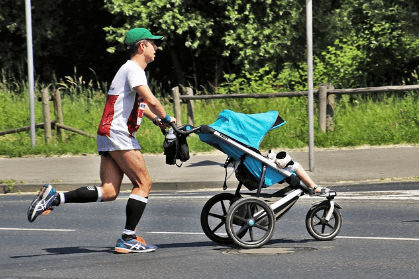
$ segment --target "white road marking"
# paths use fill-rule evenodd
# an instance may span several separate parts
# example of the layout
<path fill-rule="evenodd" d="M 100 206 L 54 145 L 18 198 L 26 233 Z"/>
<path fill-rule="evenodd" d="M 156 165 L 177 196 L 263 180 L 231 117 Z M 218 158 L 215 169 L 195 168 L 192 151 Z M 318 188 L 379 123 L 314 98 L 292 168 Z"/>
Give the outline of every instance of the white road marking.
<path fill-rule="evenodd" d="M 200 233 L 188 232 L 144 232 L 142 233 L 158 234 L 166 234 L 183 235 L 204 235 L 204 233 Z"/>
<path fill-rule="evenodd" d="M 419 190 L 396 190 L 392 191 L 375 191 L 353 192 L 346 192 L 338 193 L 336 199 L 340 199 L 363 200 L 419 200 Z"/>
<path fill-rule="evenodd" d="M 345 236 L 336 236 L 336 238 L 349 239 L 359 239 L 376 240 L 392 240 L 409 241 L 419 241 L 419 238 L 403 238 L 385 237 L 363 237 Z"/>
<path fill-rule="evenodd" d="M 43 231 L 60 232 L 74 232 L 77 230 L 69 229 L 38 229 L 20 228 L 0 228 L 0 230 L 15 231 Z"/>

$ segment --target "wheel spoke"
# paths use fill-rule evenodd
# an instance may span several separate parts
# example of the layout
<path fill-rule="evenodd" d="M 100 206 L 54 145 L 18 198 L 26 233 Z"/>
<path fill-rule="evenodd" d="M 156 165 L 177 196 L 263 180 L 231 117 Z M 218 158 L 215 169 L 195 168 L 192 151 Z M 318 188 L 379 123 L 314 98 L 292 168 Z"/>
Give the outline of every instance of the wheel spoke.
<path fill-rule="evenodd" d="M 244 218 L 240 216 L 236 215 L 234 215 L 233 218 L 234 221 L 238 221 L 237 220 L 242 222 L 247 223 L 247 219 Z"/>
<path fill-rule="evenodd" d="M 251 241 L 253 242 L 254 240 L 253 232 L 253 228 L 251 227 L 249 227 L 249 232 Z"/>
<path fill-rule="evenodd" d="M 262 226 L 256 223 L 254 226 L 262 230 L 267 231 L 268 231 L 268 227 L 266 226 Z"/>
<path fill-rule="evenodd" d="M 321 225 L 321 222 L 320 221 L 316 223 L 315 223 L 313 219 L 313 227 L 320 225 Z"/>
<path fill-rule="evenodd" d="M 335 228 L 328 223 L 325 225 L 329 227 L 332 229 L 333 229 Z"/>
<path fill-rule="evenodd" d="M 323 223 L 322 228 L 322 233 L 323 235 L 325 231 L 325 227 L 326 227 Z"/>
<path fill-rule="evenodd" d="M 242 233 L 245 232 L 249 227 L 247 224 L 243 226 L 242 226 L 239 231 L 237 231 L 236 235 L 238 236 L 242 234 L 243 234 L 241 238 L 240 236 L 241 239 L 245 234 Z"/>
<path fill-rule="evenodd" d="M 213 230 L 210 231 L 213 233 L 214 233 L 221 227 L 225 224 L 225 220 L 224 220 L 218 224 Z"/>
<path fill-rule="evenodd" d="M 213 213 L 208 213 L 208 217 L 209 216 L 220 219 L 225 219 L 225 217 L 221 215 Z"/>
<path fill-rule="evenodd" d="M 251 206 L 246 204 L 248 217 L 249 219 L 253 217 L 251 209 Z"/>
<path fill-rule="evenodd" d="M 321 217 L 318 216 L 316 212 L 315 215 L 312 217 L 315 217 L 319 220 L 321 220 Z"/>
<path fill-rule="evenodd" d="M 226 215 L 227 211 L 225 206 L 224 201 L 221 201 L 221 205 L 224 215 Z"/>

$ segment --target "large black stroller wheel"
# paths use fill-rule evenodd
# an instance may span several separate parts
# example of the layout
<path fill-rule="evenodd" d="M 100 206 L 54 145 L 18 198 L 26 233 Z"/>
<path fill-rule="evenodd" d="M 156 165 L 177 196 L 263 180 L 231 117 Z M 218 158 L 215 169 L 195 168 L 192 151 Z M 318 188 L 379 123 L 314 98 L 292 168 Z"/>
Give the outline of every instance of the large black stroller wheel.
<path fill-rule="evenodd" d="M 234 242 L 229 238 L 225 228 L 226 218 L 227 213 L 230 206 L 235 200 L 239 198 L 233 194 L 229 193 L 221 193 L 214 196 L 210 199 L 207 202 L 204 206 L 201 213 L 201 226 L 204 232 L 208 238 L 217 243 L 222 244 L 230 244 Z"/>
<path fill-rule="evenodd" d="M 231 239 L 238 245 L 243 248 L 257 248 L 262 246 L 268 242 L 272 238 L 275 227 L 275 218 L 274 213 L 270 206 L 265 202 L 256 198 L 251 197 L 249 198 L 244 198 L 237 201 L 231 206 L 228 212 L 226 222 L 226 230 Z"/>
<path fill-rule="evenodd" d="M 342 217 L 339 209 L 335 207 L 331 217 L 329 221 L 326 221 L 325 218 L 329 210 L 330 206 L 326 204 L 321 204 L 312 207 L 309 211 L 306 216 L 306 227 L 308 232 L 311 236 L 317 240 L 326 241 L 332 240 L 334 238 L 339 234 L 342 224 Z"/>

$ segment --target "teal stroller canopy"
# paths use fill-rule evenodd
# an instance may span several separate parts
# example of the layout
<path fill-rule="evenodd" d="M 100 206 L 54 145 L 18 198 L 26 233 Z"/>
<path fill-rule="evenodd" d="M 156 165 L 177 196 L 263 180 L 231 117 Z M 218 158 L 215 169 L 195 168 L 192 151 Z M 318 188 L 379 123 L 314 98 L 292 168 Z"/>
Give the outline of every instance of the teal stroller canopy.
<path fill-rule="evenodd" d="M 270 111 L 265 113 L 251 114 L 247 114 L 237 113 L 230 110 L 223 110 L 219 115 L 216 121 L 208 126 L 221 133 L 239 142 L 245 146 L 260 153 L 257 149 L 268 131 L 278 128 L 286 123 L 279 115 L 278 111 Z M 216 148 L 235 160 L 240 161 L 245 152 L 218 138 L 211 134 L 205 133 L 199 133 L 200 140 Z M 244 164 L 253 175 L 260 180 L 262 169 L 262 162 L 250 156 L 246 156 L 244 160 Z M 269 186 L 282 180 L 285 178 L 282 174 L 268 166 L 265 178 L 265 185 Z"/>
<path fill-rule="evenodd" d="M 217 119 L 214 123 L 209 125 L 212 128 L 244 144 L 253 148 L 258 149 L 260 144 L 268 131 L 278 128 L 286 123 L 279 115 L 278 111 L 270 111 L 265 113 L 253 114 L 245 114 L 239 113 L 229 110 L 223 110 L 219 115 Z"/>

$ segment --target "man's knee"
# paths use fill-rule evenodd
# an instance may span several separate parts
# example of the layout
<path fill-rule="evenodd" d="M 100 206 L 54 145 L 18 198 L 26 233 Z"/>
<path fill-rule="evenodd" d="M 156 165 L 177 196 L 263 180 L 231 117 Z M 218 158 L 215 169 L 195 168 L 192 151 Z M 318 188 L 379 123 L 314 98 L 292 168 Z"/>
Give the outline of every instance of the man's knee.
<path fill-rule="evenodd" d="M 133 182 L 134 188 L 138 188 L 145 192 L 150 192 L 152 187 L 152 180 L 150 179 L 143 179 L 142 181 L 138 182 Z"/>
<path fill-rule="evenodd" d="M 110 187 L 109 185 L 102 185 L 102 201 L 113 201 L 118 197 L 119 193 L 114 187 Z"/>

